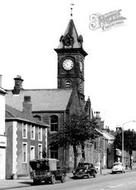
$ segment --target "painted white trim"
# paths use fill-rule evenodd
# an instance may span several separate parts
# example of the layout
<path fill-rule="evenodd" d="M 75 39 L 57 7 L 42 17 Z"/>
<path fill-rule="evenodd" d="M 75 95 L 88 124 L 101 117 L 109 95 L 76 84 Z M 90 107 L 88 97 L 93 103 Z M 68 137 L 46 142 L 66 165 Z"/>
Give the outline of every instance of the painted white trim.
<path fill-rule="evenodd" d="M 24 123 L 22 123 L 22 137 L 23 139 L 27 139 L 28 126 L 28 124 Z M 23 131 L 25 127 L 25 136 L 23 136 L 24 132 Z"/>
<path fill-rule="evenodd" d="M 47 136 L 47 128 L 45 128 L 45 144 L 46 156 L 47 156 L 48 143 Z"/>
<path fill-rule="evenodd" d="M 42 127 L 38 127 L 38 141 L 42 141 Z M 39 134 L 40 131 L 40 136 Z"/>
<path fill-rule="evenodd" d="M 35 146 L 30 146 L 30 160 L 36 159 L 35 158 Z M 33 152 L 34 151 L 32 156 L 31 148 L 33 148 Z"/>
<path fill-rule="evenodd" d="M 35 127 L 34 125 L 30 125 L 30 136 L 31 140 L 35 140 Z M 33 131 L 33 135 L 34 137 L 32 137 L 32 129 Z"/>
<path fill-rule="evenodd" d="M 17 122 L 15 121 L 13 121 L 13 154 L 12 169 L 12 173 L 15 174 L 17 173 Z"/>

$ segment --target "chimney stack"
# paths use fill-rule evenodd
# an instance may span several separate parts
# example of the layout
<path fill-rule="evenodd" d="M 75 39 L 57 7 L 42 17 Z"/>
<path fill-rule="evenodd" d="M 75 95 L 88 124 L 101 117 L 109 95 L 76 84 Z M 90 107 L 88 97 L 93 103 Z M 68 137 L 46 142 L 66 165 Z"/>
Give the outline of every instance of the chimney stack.
<path fill-rule="evenodd" d="M 100 112 L 98 111 L 95 112 L 95 117 L 98 118 L 100 118 Z"/>
<path fill-rule="evenodd" d="M 31 96 L 24 96 L 23 108 L 23 112 L 26 114 L 32 114 L 32 109 Z"/>
<path fill-rule="evenodd" d="M 22 84 L 23 80 L 20 75 L 17 75 L 16 79 L 15 77 L 14 79 L 15 83 L 14 88 L 12 92 L 14 94 L 19 94 L 20 92 L 20 90 L 24 89 L 22 88 Z"/>

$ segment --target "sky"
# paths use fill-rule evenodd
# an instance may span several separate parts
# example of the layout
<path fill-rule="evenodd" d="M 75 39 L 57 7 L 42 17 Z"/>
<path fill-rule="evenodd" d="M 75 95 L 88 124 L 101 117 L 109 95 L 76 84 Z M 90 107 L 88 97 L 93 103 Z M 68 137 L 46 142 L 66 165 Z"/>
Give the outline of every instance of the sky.
<path fill-rule="evenodd" d="M 102 119 L 111 129 L 124 125 L 125 128 L 136 128 L 136 123 L 131 121 L 136 119 L 136 91 L 135 87 L 136 79 L 136 54 L 135 50 L 136 40 L 136 20 L 135 1 L 123 0 L 59 0 L 55 1 L 35 0 L 0 0 L 0 73 L 2 76 L 2 87 L 6 89 L 12 89 L 14 85 L 14 77 L 21 75 L 24 80 L 23 85 L 24 89 L 38 89 L 42 88 L 44 89 L 57 88 L 57 56 L 54 50 L 59 44 L 60 37 L 64 32 L 68 24 L 70 18 L 70 4 L 74 2 L 73 15 L 73 19 L 78 33 L 83 35 L 84 42 L 83 46 L 88 55 L 85 60 L 85 92 L 86 100 L 89 95 L 91 100 L 93 111 L 100 111 Z M 127 18 L 123 24 L 105 31 L 100 28 L 94 31 L 89 28 L 90 21 L 89 19 L 90 15 L 97 13 L 102 14 L 102 15 L 121 8 L 121 15 Z"/>

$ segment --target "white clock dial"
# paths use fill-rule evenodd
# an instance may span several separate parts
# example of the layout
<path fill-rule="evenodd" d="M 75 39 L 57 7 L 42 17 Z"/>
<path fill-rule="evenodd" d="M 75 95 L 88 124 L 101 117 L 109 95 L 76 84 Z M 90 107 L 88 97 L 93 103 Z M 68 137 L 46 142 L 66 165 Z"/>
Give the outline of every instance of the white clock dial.
<path fill-rule="evenodd" d="M 73 68 L 73 64 L 74 65 L 72 60 L 70 59 L 65 59 L 63 62 L 63 68 L 66 70 L 71 70 Z"/>

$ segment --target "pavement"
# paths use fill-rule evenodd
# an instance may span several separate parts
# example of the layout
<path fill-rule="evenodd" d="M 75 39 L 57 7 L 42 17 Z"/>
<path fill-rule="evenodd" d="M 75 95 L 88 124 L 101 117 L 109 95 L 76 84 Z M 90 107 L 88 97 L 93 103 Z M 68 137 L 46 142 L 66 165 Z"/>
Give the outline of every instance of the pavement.
<path fill-rule="evenodd" d="M 32 185 L 32 179 L 28 178 L 20 178 L 22 179 L 10 180 L 0 180 L 0 190 L 7 190 L 24 187 L 28 187 Z M 102 173 L 101 174 L 99 173 L 96 175 L 102 176 L 107 175 L 111 173 L 111 169 L 102 169 Z M 67 181 L 73 180 L 72 179 L 72 173 L 67 173 L 66 180 Z M 127 172 L 131 171 L 133 170 L 127 170 Z"/>

